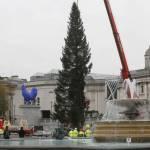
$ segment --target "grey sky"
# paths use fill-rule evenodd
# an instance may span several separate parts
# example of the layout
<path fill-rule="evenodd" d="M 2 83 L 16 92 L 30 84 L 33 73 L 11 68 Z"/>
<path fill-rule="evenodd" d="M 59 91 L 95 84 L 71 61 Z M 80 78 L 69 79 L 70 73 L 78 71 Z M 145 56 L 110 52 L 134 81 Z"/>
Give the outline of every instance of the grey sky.
<path fill-rule="evenodd" d="M 41 72 L 45 73 L 54 68 L 61 68 L 61 64 L 60 59 L 62 50 L 62 46 L 64 46 L 64 37 L 66 37 L 67 27 L 67 23 L 72 4 L 74 0 L 0 0 L 0 53 L 1 51 L 0 60 L 0 75 L 5 76 L 18 75 L 23 78 L 27 78 L 37 72 Z M 150 46 L 150 8 L 149 10 L 150 0 L 110 0 L 115 18 L 123 44 L 130 70 L 144 68 L 144 56 L 145 50 Z M 110 26 L 104 5 L 103 0 L 79 0 L 79 7 L 81 12 L 81 16 L 84 24 L 85 32 L 91 48 L 93 67 L 92 72 L 106 74 L 119 74 L 121 67 L 120 62 Z"/>

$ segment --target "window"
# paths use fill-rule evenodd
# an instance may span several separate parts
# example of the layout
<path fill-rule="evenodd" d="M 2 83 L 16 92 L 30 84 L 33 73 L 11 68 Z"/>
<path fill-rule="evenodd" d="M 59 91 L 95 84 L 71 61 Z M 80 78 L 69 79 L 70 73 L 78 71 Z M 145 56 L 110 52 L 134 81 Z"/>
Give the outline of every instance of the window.
<path fill-rule="evenodd" d="M 109 90 L 111 89 L 107 87 L 107 99 L 111 100 L 116 99 L 117 99 L 117 90 L 113 92 L 113 95 L 112 92 Z"/>
<path fill-rule="evenodd" d="M 41 111 L 42 115 L 42 118 L 46 118 L 44 119 L 49 118 L 50 118 L 50 110 L 43 110 Z"/>
<path fill-rule="evenodd" d="M 141 84 L 140 87 L 140 94 L 144 94 L 144 84 Z"/>
<path fill-rule="evenodd" d="M 37 104 L 39 107 L 40 103 L 40 99 L 41 98 L 37 97 Z"/>
<path fill-rule="evenodd" d="M 106 97 L 106 99 L 110 100 L 117 99 L 117 93 L 118 85 L 119 81 L 117 80 L 106 80 L 105 83 Z"/>

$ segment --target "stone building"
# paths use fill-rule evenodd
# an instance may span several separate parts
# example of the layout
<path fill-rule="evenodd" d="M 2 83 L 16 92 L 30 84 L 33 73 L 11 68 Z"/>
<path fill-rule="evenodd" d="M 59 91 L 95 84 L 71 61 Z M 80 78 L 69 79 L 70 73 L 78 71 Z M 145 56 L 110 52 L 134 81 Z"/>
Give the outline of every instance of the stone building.
<path fill-rule="evenodd" d="M 16 79 L 17 87 L 15 93 L 13 97 L 13 105 L 14 111 L 13 116 L 16 124 L 17 123 L 18 124 L 21 119 L 26 119 L 30 125 L 34 125 L 44 121 L 44 120 L 49 119 L 50 113 L 54 111 L 55 96 L 54 89 L 56 88 L 56 84 L 58 76 L 58 72 L 56 70 L 52 70 L 51 72 L 45 74 L 41 73 L 37 73 L 32 76 L 31 77 L 29 82 L 28 82 L 24 80 L 20 80 L 18 77 L 18 82 Z M 97 74 L 89 74 L 86 78 L 85 97 L 90 101 L 90 105 L 89 110 L 94 110 L 99 112 L 100 113 L 104 113 L 105 107 L 105 106 L 107 99 L 119 99 L 126 98 L 125 93 L 122 86 L 122 81 L 120 77 L 118 76 L 107 75 Z M 136 79 L 137 89 L 140 98 L 150 99 L 150 47 L 145 53 L 145 68 L 143 69 L 135 70 L 131 71 L 131 76 Z M 36 103 L 33 105 L 26 105 L 25 106 L 23 97 L 21 93 L 21 87 L 24 82 L 27 87 L 30 91 L 32 87 L 36 87 L 38 91 L 38 94 L 36 99 Z M 110 85 L 114 88 L 114 97 L 109 97 L 110 92 L 106 85 L 107 85 L 108 81 L 113 81 L 113 87 L 111 83 Z M 116 85 L 116 89 L 115 91 L 115 87 Z"/>
<path fill-rule="evenodd" d="M 136 82 L 137 92 L 139 96 L 139 98 L 143 99 L 147 99 L 150 100 L 150 47 L 146 50 L 145 55 L 145 68 L 136 70 L 133 70 L 130 72 L 133 79 L 136 79 Z M 122 84 L 121 83 L 119 88 L 118 86 L 118 99 L 125 98 L 125 95 L 123 90 L 125 89 L 122 88 Z"/>
<path fill-rule="evenodd" d="M 54 73 L 52 70 L 52 72 L 45 74 L 37 73 L 31 77 L 29 82 L 25 82 L 25 86 L 26 85 L 28 90 L 30 91 L 33 87 L 36 87 L 38 91 L 38 94 L 36 98 L 36 103 L 30 105 L 24 104 L 24 99 L 21 92 L 21 87 L 24 82 L 23 81 L 17 84 L 17 88 L 16 89 L 15 94 L 13 97 L 13 102 L 15 110 L 15 114 L 14 115 L 15 119 L 15 123 L 17 124 L 19 123 L 21 119 L 26 119 L 29 124 L 33 125 L 43 121 L 49 119 L 50 113 L 55 111 L 54 110 L 55 96 L 54 89 L 56 88 L 56 84 L 58 76 L 58 73 Z M 87 99 L 90 100 L 90 106 L 89 110 L 94 110 L 98 111 L 103 114 L 105 108 L 100 106 L 104 105 L 105 94 L 105 82 L 106 78 L 112 78 L 112 76 L 108 75 L 91 74 L 87 76 L 86 83 L 85 94 Z M 103 101 L 101 100 L 99 99 L 103 99 Z"/>
<path fill-rule="evenodd" d="M 1 106 L 0 111 L 0 118 L 3 118 L 7 120 L 13 121 L 13 96 L 17 85 L 8 78 L 6 77 L 0 77 L 0 108 Z"/>

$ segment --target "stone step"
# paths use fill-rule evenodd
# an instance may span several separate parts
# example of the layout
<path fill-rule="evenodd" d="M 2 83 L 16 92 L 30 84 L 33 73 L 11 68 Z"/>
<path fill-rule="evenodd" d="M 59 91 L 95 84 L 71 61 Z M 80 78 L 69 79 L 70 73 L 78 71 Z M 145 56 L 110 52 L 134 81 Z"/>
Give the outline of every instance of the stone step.
<path fill-rule="evenodd" d="M 140 122 L 130 123 L 131 122 L 127 123 L 128 122 L 124 123 L 122 123 L 118 122 L 120 123 L 115 123 L 115 125 L 112 121 L 112 123 L 106 123 L 108 122 L 104 123 L 101 124 L 99 122 L 96 126 L 97 129 L 102 128 L 134 128 L 132 127 L 137 128 L 142 128 L 140 127 L 146 128 L 150 128 L 150 122 L 146 123 L 147 122 L 142 122 L 144 123 Z"/>
<path fill-rule="evenodd" d="M 112 129 L 116 130 L 114 129 L 134 129 L 132 128 L 136 129 L 140 129 L 139 130 L 144 128 L 145 129 L 150 129 L 150 125 L 145 126 L 147 125 L 134 125 L 136 126 L 131 125 L 133 126 L 127 125 L 122 126 L 124 125 L 121 126 L 119 125 L 117 126 L 97 126 L 96 128 L 97 130 L 101 130 L 110 129 L 108 130 Z"/>
<path fill-rule="evenodd" d="M 145 120 L 135 120 L 131 121 L 127 120 L 128 121 L 104 121 L 96 122 L 97 125 L 101 124 L 99 125 L 105 124 L 109 124 L 107 125 L 112 124 L 150 124 L 150 121 L 148 120 L 143 121 Z"/>
<path fill-rule="evenodd" d="M 106 122 L 100 122 L 96 124 L 96 127 L 94 131 L 93 137 L 98 141 L 108 141 L 106 140 L 114 141 L 112 140 L 123 141 L 121 140 L 125 141 L 128 137 L 132 138 L 135 142 L 139 142 L 142 138 L 143 141 L 150 140 L 150 121 L 125 121 L 115 122 L 117 121 L 110 122 L 104 121 Z"/>
<path fill-rule="evenodd" d="M 150 134 L 150 129 L 142 129 L 138 130 L 132 129 L 122 129 L 124 130 L 120 129 L 111 130 L 113 129 L 109 130 L 111 129 L 108 130 L 106 129 L 104 130 L 95 130 L 95 133 L 98 134 Z"/>
<path fill-rule="evenodd" d="M 140 137 L 138 138 L 142 137 L 141 138 L 145 137 L 149 137 L 150 139 L 150 135 L 148 134 L 98 134 L 95 133 L 92 135 L 96 138 L 116 138 L 114 137 L 119 138 L 117 137 L 123 138 L 121 137 L 126 138 L 132 138 L 137 137 L 135 138 Z"/>

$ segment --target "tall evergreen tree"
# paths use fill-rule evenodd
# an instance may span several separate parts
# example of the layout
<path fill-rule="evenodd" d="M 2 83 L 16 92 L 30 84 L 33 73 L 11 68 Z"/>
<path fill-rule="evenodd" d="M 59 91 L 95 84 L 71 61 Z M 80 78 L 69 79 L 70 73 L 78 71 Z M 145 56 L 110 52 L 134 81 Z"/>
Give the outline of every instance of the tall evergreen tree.
<path fill-rule="evenodd" d="M 76 3 L 74 2 L 72 6 L 72 7 L 69 20 L 68 27 L 67 37 L 65 39 L 65 45 L 63 48 L 62 56 L 61 60 L 63 69 L 59 72 L 59 77 L 57 85 L 57 87 L 55 90 L 56 97 L 55 110 L 55 116 L 60 122 L 70 124 L 75 127 L 77 127 L 82 126 L 85 120 L 84 116 L 85 108 L 85 98 L 84 94 L 85 80 L 86 75 L 90 72 L 92 65 L 92 63 L 90 63 L 91 54 L 90 52 L 89 45 L 87 42 L 86 37 L 84 33 L 84 30 L 83 23 L 80 17 L 80 12 L 78 7 Z"/>

